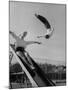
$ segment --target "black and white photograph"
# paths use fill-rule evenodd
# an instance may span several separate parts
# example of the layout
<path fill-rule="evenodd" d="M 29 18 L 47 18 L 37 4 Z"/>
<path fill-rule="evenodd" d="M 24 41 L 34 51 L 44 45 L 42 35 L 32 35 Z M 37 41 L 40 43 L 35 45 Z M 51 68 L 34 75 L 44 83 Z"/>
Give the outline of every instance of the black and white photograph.
<path fill-rule="evenodd" d="M 67 86 L 66 85 L 66 4 L 47 3 L 33 2 L 15 1 L 9 1 L 9 88 L 12 89 L 27 88 L 46 87 Z"/>

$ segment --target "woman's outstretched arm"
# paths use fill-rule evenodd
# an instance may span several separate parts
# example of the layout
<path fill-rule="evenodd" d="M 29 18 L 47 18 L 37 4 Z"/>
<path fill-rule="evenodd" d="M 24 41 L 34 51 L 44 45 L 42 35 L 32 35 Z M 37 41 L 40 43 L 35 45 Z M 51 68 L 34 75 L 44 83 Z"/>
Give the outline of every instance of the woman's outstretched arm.
<path fill-rule="evenodd" d="M 16 41 L 17 38 L 19 38 L 14 32 L 10 31 L 9 32 L 13 37 Z"/>
<path fill-rule="evenodd" d="M 28 46 L 30 44 L 43 44 L 41 42 L 35 41 L 29 41 L 27 42 Z"/>

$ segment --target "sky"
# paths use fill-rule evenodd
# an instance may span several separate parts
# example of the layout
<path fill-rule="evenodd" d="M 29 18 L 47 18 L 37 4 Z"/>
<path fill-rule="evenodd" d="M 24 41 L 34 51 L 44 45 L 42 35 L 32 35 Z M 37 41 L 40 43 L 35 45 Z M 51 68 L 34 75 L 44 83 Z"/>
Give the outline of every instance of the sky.
<path fill-rule="evenodd" d="M 54 4 L 40 3 L 22 2 L 14 1 L 16 2 L 11 1 L 9 7 L 10 7 L 9 10 L 9 19 L 10 17 L 9 25 L 9 29 L 14 32 L 18 35 L 24 32 L 25 31 L 29 32 L 28 33 L 28 34 L 25 39 L 25 40 L 29 41 L 27 40 L 39 41 L 43 43 L 40 45 L 35 44 L 33 45 L 28 46 L 26 49 L 33 58 L 38 62 L 44 63 L 48 58 L 49 62 L 54 61 L 54 62 L 56 61 L 65 62 L 66 60 L 65 56 L 66 56 L 65 52 L 66 40 L 66 15 L 65 13 L 66 7 L 63 3 L 62 5 L 60 4 Z M 36 37 L 39 35 L 44 35 L 46 33 L 46 29 L 42 23 L 36 18 L 34 14 L 36 13 L 39 14 L 47 18 L 50 23 L 53 28 L 54 26 L 54 31 L 53 36 L 49 39 L 47 40 L 43 38 L 37 39 Z M 10 35 L 10 43 L 13 43 L 14 41 L 14 40 Z M 42 62 L 41 60 L 42 58 Z"/>

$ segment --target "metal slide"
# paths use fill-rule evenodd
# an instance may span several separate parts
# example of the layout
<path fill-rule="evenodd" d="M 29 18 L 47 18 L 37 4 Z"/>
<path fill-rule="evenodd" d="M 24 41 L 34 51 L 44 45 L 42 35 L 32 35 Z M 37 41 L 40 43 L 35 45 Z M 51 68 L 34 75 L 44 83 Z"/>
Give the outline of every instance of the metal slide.
<path fill-rule="evenodd" d="M 18 52 L 17 55 L 16 55 L 19 59 L 22 65 L 21 66 L 24 65 L 25 68 L 26 70 L 26 71 L 24 71 L 28 77 L 31 83 L 33 83 L 34 82 L 33 88 L 35 86 L 35 87 L 55 86 L 55 84 L 47 76 L 43 71 L 37 64 L 30 56 L 27 52 L 22 53 L 22 52 Z M 13 49 L 13 52 L 14 50 L 12 46 L 11 47 Z M 27 74 L 26 72 L 28 72 Z M 30 78 L 30 77 L 32 77 Z M 24 70 L 24 69 L 23 69 Z M 29 74 L 29 75 L 28 75 Z M 32 78 L 32 79 L 31 79 Z"/>
<path fill-rule="evenodd" d="M 32 77 L 24 65 L 16 54 L 14 49 L 12 45 L 10 45 L 10 49 L 13 54 L 18 62 L 22 68 L 22 69 L 25 73 L 30 81 L 32 85 L 32 87 L 38 87 L 36 83 L 33 79 Z"/>

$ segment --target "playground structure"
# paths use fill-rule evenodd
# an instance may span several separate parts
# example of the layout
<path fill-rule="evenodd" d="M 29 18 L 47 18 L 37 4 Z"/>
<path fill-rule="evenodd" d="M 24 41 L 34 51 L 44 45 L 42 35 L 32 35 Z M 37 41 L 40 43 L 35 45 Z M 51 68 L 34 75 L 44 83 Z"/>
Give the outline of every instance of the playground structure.
<path fill-rule="evenodd" d="M 22 69 L 25 73 L 29 80 L 30 80 L 32 87 L 40 87 L 51 86 L 55 86 L 55 84 L 47 77 L 43 71 L 32 58 L 28 53 L 28 52 L 25 51 L 24 53 L 20 52 L 18 52 L 16 53 L 13 45 L 10 45 L 10 50 L 13 54 L 20 65 Z"/>

